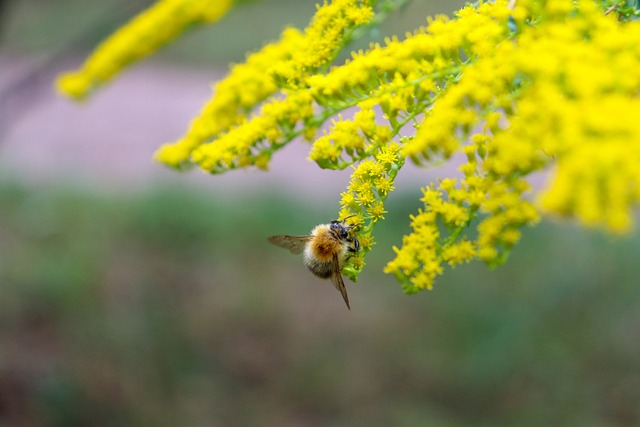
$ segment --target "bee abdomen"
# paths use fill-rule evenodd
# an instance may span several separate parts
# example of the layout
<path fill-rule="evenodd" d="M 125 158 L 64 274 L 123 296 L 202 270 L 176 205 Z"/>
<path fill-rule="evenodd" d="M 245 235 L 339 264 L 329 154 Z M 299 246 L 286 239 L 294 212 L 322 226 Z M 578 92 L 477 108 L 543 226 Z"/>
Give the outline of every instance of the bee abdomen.
<path fill-rule="evenodd" d="M 327 262 L 323 262 L 317 259 L 312 258 L 314 257 L 305 256 L 304 262 L 306 267 L 315 275 L 321 278 L 326 279 L 331 277 L 333 273 L 333 264 L 331 261 Z"/>

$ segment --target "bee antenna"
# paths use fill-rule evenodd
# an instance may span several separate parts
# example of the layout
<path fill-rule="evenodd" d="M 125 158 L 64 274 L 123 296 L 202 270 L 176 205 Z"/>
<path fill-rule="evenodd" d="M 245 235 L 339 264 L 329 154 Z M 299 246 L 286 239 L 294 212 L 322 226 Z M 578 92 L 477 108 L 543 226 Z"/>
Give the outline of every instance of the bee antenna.
<path fill-rule="evenodd" d="M 339 221 L 336 220 L 336 222 L 339 222 L 344 223 L 347 219 L 358 216 L 358 214 L 353 214 L 344 218 L 343 220 Z M 371 219 L 371 216 L 368 216 L 364 215 L 363 218 L 366 219 Z"/>

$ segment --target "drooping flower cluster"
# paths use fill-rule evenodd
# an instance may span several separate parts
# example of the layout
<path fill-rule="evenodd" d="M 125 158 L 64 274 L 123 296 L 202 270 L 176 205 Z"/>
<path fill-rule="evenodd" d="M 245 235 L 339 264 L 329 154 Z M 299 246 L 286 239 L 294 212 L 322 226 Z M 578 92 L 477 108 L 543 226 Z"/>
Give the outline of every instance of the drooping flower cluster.
<path fill-rule="evenodd" d="M 436 277 L 444 272 L 443 264 L 454 266 L 477 258 L 492 266 L 502 264 L 515 243 L 520 239 L 520 228 L 536 223 L 539 218 L 538 211 L 532 203 L 523 197 L 524 193 L 530 190 L 530 186 L 522 177 L 516 176 L 503 177 L 491 174 L 481 175 L 487 156 L 487 144 L 491 139 L 489 125 L 484 132 L 473 134 L 470 138 L 470 144 L 463 148 L 467 161 L 458 168 L 464 177 L 460 180 L 453 178 L 442 179 L 437 186 L 433 183 L 423 188 L 423 208 L 411 219 L 412 233 L 404 237 L 401 248 L 394 247 L 397 257 L 386 265 L 385 272 L 394 274 L 403 285 L 406 293 L 411 293 L 431 288 Z M 465 233 L 473 221 L 477 222 L 476 237 L 472 238 Z M 491 112 L 487 122 L 495 121 L 499 115 Z"/>
<path fill-rule="evenodd" d="M 548 186 L 538 194 L 539 206 L 547 212 L 572 216 L 587 225 L 603 226 L 614 232 L 626 232 L 632 224 L 632 207 L 640 201 L 638 174 L 640 167 L 640 131 L 630 116 L 637 106 L 640 83 L 638 69 L 630 65 L 640 63 L 639 28 L 636 22 L 621 24 L 615 16 L 606 16 L 599 4 L 592 1 L 569 2 L 557 0 L 548 2 L 520 1 L 503 23 L 513 32 L 509 37 L 470 62 L 455 84 L 443 93 L 426 116 L 414 138 L 405 145 L 404 154 L 425 165 L 435 156 L 447 158 L 460 150 L 467 154 L 469 161 L 460 168 L 466 176 L 460 186 L 444 180 L 437 192 L 430 188 L 425 191 L 425 210 L 413 218 L 414 232 L 405 238 L 396 258 L 386 266 L 386 271 L 395 274 L 410 292 L 431 287 L 435 276 L 442 273 L 441 263 L 449 261 L 451 248 L 463 243 L 467 260 L 476 256 L 493 266 L 503 262 L 510 248 L 520 237 L 519 227 L 537 222 L 538 211 L 522 193 L 530 189 L 525 177 L 538 170 L 552 168 Z M 470 218 L 478 217 L 477 238 L 470 242 L 460 237 Z M 474 202 L 475 196 L 463 193 L 475 188 L 485 195 Z M 470 136 L 471 132 L 483 123 L 489 132 Z M 444 194 L 448 195 L 447 202 L 441 201 Z M 441 236 L 441 226 L 447 231 Z"/>
<path fill-rule="evenodd" d="M 157 159 L 173 167 L 192 163 L 213 174 L 250 166 L 266 169 L 273 154 L 298 136 L 313 141 L 308 158 L 324 169 L 353 169 L 351 180 L 341 196 L 339 218 L 348 220 L 356 229 L 363 250 L 342 271 L 355 281 L 374 242 L 374 225 L 384 218 L 386 196 L 395 189 L 395 179 L 407 159 L 425 167 L 446 161 L 459 164 L 456 177 L 445 177 L 423 187 L 422 209 L 411 217 L 412 232 L 405 237 L 384 270 L 397 278 L 408 293 L 430 288 L 445 268 L 478 259 L 492 266 L 502 263 L 521 236 L 521 228 L 537 223 L 542 213 L 572 217 L 585 225 L 602 227 L 615 233 L 628 232 L 633 225 L 633 210 L 640 201 L 640 129 L 635 120 L 640 101 L 640 13 L 635 6 L 610 0 L 500 0 L 463 7 L 453 18 L 435 17 L 402 39 L 393 37 L 354 54 L 342 64 L 335 63 L 339 53 L 349 42 L 407 0 L 335 0 L 320 7 L 306 30 L 285 29 L 280 40 L 249 56 L 246 63 L 233 67 L 183 138 L 158 150 Z M 528 177 L 543 170 L 549 181 L 534 193 Z"/>
<path fill-rule="evenodd" d="M 192 160 L 205 170 L 212 173 L 221 173 L 232 169 L 246 167 L 252 165 L 260 168 L 266 169 L 272 154 L 283 146 L 285 141 L 291 140 L 297 123 L 309 119 L 313 113 L 310 95 L 305 92 L 294 92 L 285 99 L 273 101 L 262 106 L 260 114 L 231 129 L 212 143 L 203 144 L 194 149 L 191 154 Z"/>
<path fill-rule="evenodd" d="M 372 158 L 364 160 L 354 167 L 350 182 L 346 190 L 341 195 L 339 219 L 345 219 L 349 218 L 349 222 L 357 228 L 361 249 L 357 256 L 353 257 L 343 271 L 349 277 L 355 281 L 358 274 L 364 266 L 364 257 L 374 246 L 373 227 L 379 220 L 384 220 L 385 208 L 384 204 L 387 197 L 395 188 L 394 183 L 395 178 L 404 163 L 404 158 L 399 154 L 401 147 L 398 143 L 391 142 L 382 146 L 373 154 Z"/>
<path fill-rule="evenodd" d="M 248 56 L 247 61 L 232 67 L 227 77 L 214 86 L 214 95 L 203 108 L 200 114 L 193 120 L 187 133 L 177 142 L 165 145 L 158 150 L 156 154 L 157 160 L 176 168 L 191 161 L 191 153 L 198 146 L 215 138 L 246 121 L 246 114 L 262 101 L 277 92 L 278 88 L 275 81 L 271 75 L 265 72 L 269 67 L 291 57 L 297 51 L 303 49 L 304 43 L 304 38 L 301 32 L 293 28 L 288 28 L 283 33 L 280 41 L 266 46 L 260 51 Z"/>
<path fill-rule="evenodd" d="M 291 29 L 285 30 L 280 41 L 266 46 L 260 51 L 250 56 L 245 64 L 235 65 L 227 77 L 214 88 L 214 95 L 193 122 L 187 134 L 179 141 L 163 146 L 156 155 L 159 160 L 175 167 L 193 161 L 207 171 L 217 173 L 235 167 L 242 167 L 255 164 L 260 167 L 265 167 L 270 153 L 292 139 L 300 121 L 310 117 L 310 93 L 306 94 L 304 81 L 309 76 L 315 74 L 332 61 L 349 39 L 354 30 L 370 21 L 375 14 L 368 3 L 351 0 L 338 0 L 319 7 L 316 15 L 304 33 Z M 264 100 L 268 100 L 255 119 L 249 118 L 248 114 Z M 304 122 L 305 135 L 311 137 L 316 128 L 312 121 Z M 252 156 L 247 153 L 252 150 L 264 152 L 267 156 Z M 224 142 L 229 140 L 236 141 L 242 147 L 234 148 Z M 277 99 L 270 99 L 279 91 L 281 96 Z M 218 169 L 219 159 L 223 159 L 223 166 Z M 259 117 L 271 117 L 266 120 Z"/>

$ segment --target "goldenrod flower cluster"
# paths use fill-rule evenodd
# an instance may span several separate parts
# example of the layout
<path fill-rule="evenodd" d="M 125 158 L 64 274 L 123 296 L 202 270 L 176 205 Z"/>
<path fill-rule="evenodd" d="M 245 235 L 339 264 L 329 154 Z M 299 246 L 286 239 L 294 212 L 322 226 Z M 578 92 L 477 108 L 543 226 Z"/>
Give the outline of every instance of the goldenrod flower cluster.
<path fill-rule="evenodd" d="M 247 121 L 247 114 L 263 101 L 279 90 L 273 77 L 264 71 L 273 65 L 290 58 L 297 52 L 304 49 L 304 37 L 301 32 L 293 28 L 289 28 L 284 31 L 280 40 L 266 46 L 260 51 L 249 55 L 245 63 L 238 64 L 232 67 L 227 77 L 214 86 L 214 95 L 203 108 L 201 112 L 192 122 L 188 131 L 179 141 L 165 145 L 156 152 L 156 159 L 166 164 L 178 168 L 191 162 L 191 153 L 197 147 L 218 137 L 232 128 L 238 126 Z"/>
<path fill-rule="evenodd" d="M 79 70 L 62 74 L 56 83 L 60 92 L 74 99 L 83 99 L 100 86 L 108 82 L 129 65 L 152 54 L 194 24 L 218 21 L 231 7 L 234 0 L 159 0 L 158 2 L 136 17 L 103 42 L 87 60 Z"/>
<path fill-rule="evenodd" d="M 515 243 L 520 239 L 520 227 L 533 224 L 539 220 L 538 211 L 531 202 L 523 198 L 523 194 L 531 189 L 529 184 L 519 176 L 502 177 L 497 175 L 481 175 L 482 157 L 486 155 L 486 146 L 491 137 L 486 133 L 476 133 L 469 138 L 471 143 L 463 148 L 467 161 L 458 168 L 465 178 L 447 178 L 440 180 L 437 186 L 433 183 L 423 188 L 423 196 L 420 200 L 425 205 L 416 215 L 411 217 L 412 233 L 404 237 L 401 249 L 394 247 L 397 257 L 386 265 L 385 272 L 394 274 L 403 284 L 406 292 L 411 293 L 424 289 L 431 289 L 435 278 L 444 272 L 443 264 L 453 266 L 479 258 L 492 267 L 502 263 Z M 474 220 L 478 222 L 475 239 L 471 239 L 465 233 Z"/>
<path fill-rule="evenodd" d="M 163 146 L 155 156 L 158 160 L 175 167 L 194 162 L 211 173 L 221 172 L 234 167 L 243 167 L 254 164 L 259 167 L 265 167 L 272 152 L 300 133 L 296 131 L 299 121 L 310 117 L 311 98 L 312 94 L 305 83 L 306 78 L 317 73 L 331 62 L 350 39 L 353 31 L 373 18 L 374 14 L 368 2 L 359 2 L 355 0 L 335 0 L 318 8 L 317 13 L 304 33 L 291 28 L 284 31 L 282 37 L 278 42 L 266 45 L 262 50 L 249 56 L 245 64 L 236 65 L 225 79 L 216 85 L 213 96 L 193 123 L 185 136 L 177 142 Z M 311 120 L 304 124 L 303 136 L 312 137 L 317 125 Z M 267 102 L 258 113 L 255 120 L 247 115 L 263 101 Z M 262 156 L 248 155 L 251 150 L 264 152 Z M 233 148 L 234 140 L 242 147 Z M 276 96 L 279 90 L 279 99 L 268 99 Z M 271 116 L 267 121 L 263 118 L 267 115 Z M 231 146 L 224 141 L 232 141 Z"/>
<path fill-rule="evenodd" d="M 400 155 L 401 145 L 395 142 L 391 142 L 381 146 L 370 158 L 359 163 L 357 167 L 353 166 L 353 171 L 349 185 L 346 191 L 341 194 L 339 219 L 346 219 L 357 228 L 361 249 L 357 256 L 353 257 L 349 265 L 343 270 L 345 274 L 355 281 L 359 272 L 364 266 L 364 257 L 372 248 L 374 241 L 372 233 L 374 224 L 383 219 L 386 212 L 384 203 L 389 193 L 395 189 L 394 182 L 396 176 L 404 163 L 404 157 Z"/>
<path fill-rule="evenodd" d="M 290 59 L 272 65 L 270 72 L 284 87 L 305 87 L 306 78 L 317 73 L 320 69 L 331 62 L 350 38 L 354 30 L 370 21 L 374 16 L 374 11 L 366 0 L 359 2 L 352 0 L 335 0 L 330 3 L 325 2 L 323 6 L 317 8 L 317 12 L 309 26 L 305 31 L 303 44 Z"/>
<path fill-rule="evenodd" d="M 477 257 L 492 265 L 503 262 L 509 250 L 520 237 L 519 227 L 538 221 L 537 208 L 522 194 L 530 189 L 524 178 L 536 171 L 552 168 L 549 183 L 538 197 L 538 206 L 547 212 L 572 216 L 587 225 L 603 226 L 614 232 L 626 232 L 633 222 L 631 209 L 640 199 L 640 144 L 640 129 L 631 117 L 638 102 L 640 50 L 638 46 L 640 27 L 634 22 L 622 24 L 615 15 L 606 16 L 598 2 L 584 0 L 577 2 L 555 0 L 546 2 L 518 1 L 514 10 L 504 9 L 503 26 L 511 29 L 512 34 L 470 61 L 455 83 L 445 90 L 427 114 L 414 138 L 404 146 L 404 153 L 420 164 L 427 164 L 434 158 L 448 158 L 460 150 L 468 155 L 468 161 L 460 167 L 466 178 L 457 186 L 445 179 L 435 191 L 432 186 L 425 190 L 425 209 L 412 219 L 414 232 L 404 238 L 402 249 L 396 248 L 397 257 L 385 267 L 403 282 L 408 292 L 431 288 L 434 278 L 443 271 L 442 263 L 454 264 Z M 477 238 L 469 242 L 462 231 L 478 215 Z M 486 133 L 469 135 L 484 123 Z M 480 193 L 466 195 L 471 189 Z"/>
<path fill-rule="evenodd" d="M 266 169 L 272 154 L 299 136 L 312 142 L 308 158 L 324 169 L 353 169 L 351 179 L 341 196 L 339 216 L 354 225 L 363 249 L 343 271 L 355 281 L 374 242 L 374 225 L 386 216 L 385 202 L 407 158 L 424 168 L 447 161 L 458 166 L 455 174 L 424 185 L 421 209 L 410 218 L 412 228 L 384 270 L 396 277 L 408 293 L 430 288 L 446 268 L 479 259 L 491 266 L 502 264 L 521 236 L 521 228 L 537 223 L 542 214 L 568 216 L 586 225 L 626 234 L 634 224 L 633 210 L 640 201 L 640 129 L 635 118 L 640 106 L 640 15 L 637 5 L 607 0 L 498 0 L 467 5 L 451 18 L 441 16 L 427 19 L 427 24 L 402 38 L 393 37 L 351 55 L 344 63 L 335 63 L 338 54 L 350 40 L 366 33 L 358 30 L 378 23 L 384 15 L 407 0 L 368 1 L 336 0 L 322 5 L 306 30 L 287 29 L 280 39 L 231 69 L 230 76 L 216 86 L 214 96 L 180 142 L 164 146 L 156 155 L 159 160 L 174 167 L 192 163 L 213 174 L 250 166 Z M 543 172 L 548 182 L 535 192 L 528 179 Z"/>

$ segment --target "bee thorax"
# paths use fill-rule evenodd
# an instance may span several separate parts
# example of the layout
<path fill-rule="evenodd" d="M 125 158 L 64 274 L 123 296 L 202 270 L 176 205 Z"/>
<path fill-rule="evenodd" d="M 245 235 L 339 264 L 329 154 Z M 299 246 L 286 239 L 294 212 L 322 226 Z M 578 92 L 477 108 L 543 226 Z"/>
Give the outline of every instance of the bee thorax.
<path fill-rule="evenodd" d="M 337 254 L 339 258 L 343 258 L 343 253 L 346 249 L 346 244 L 333 235 L 326 226 L 318 226 L 312 231 L 313 238 L 309 243 L 307 248 L 311 253 L 309 254 L 324 262 L 332 260 L 334 254 Z"/>

